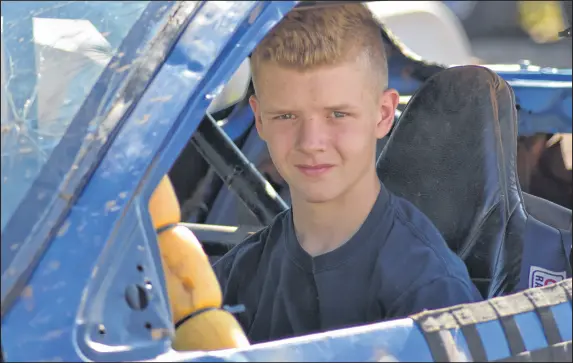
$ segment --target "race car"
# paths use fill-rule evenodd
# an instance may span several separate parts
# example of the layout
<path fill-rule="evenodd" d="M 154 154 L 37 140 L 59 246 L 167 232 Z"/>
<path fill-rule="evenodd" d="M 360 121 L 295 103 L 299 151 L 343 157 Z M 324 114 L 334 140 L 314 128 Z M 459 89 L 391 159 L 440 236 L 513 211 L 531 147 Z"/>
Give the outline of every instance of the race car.
<path fill-rule="evenodd" d="M 252 116 L 244 106 L 251 87 L 245 61 L 263 36 L 289 12 L 316 6 L 338 6 L 324 2 L 195 2 L 2 2 L 2 198 L 1 275 L 2 353 L 4 361 L 444 361 L 571 360 L 571 264 L 552 271 L 540 259 L 535 266 L 525 263 L 531 255 L 550 258 L 571 257 L 571 210 L 521 192 L 515 166 L 517 134 L 532 131 L 571 132 L 571 70 L 547 70 L 516 66 L 446 66 L 426 63 L 412 55 L 388 32 L 381 28 L 390 57 L 391 85 L 410 97 L 400 112 L 390 137 L 380 144 L 378 169 L 389 189 L 414 203 L 434 222 L 450 246 L 464 261 L 486 302 L 421 313 L 407 318 L 251 346 L 233 316 L 239 307 L 221 306 L 221 291 L 208 261 L 289 206 L 254 165 L 261 143 L 252 136 Z M 210 224 L 228 188 L 251 213 L 258 226 Z M 203 202 L 205 219 L 185 223 L 181 213 L 187 194 Z M 447 116 L 427 107 L 427 98 L 454 106 Z M 189 185 L 175 176 L 178 164 L 194 170 Z M 220 177 L 219 187 L 207 182 L 210 173 Z M 497 84 L 495 101 L 487 91 L 492 84 Z M 453 95 L 444 94 L 445 85 L 457 88 Z M 198 192 L 202 181 L 211 192 Z M 184 156 L 190 142 L 193 147 L 188 158 Z M 61 37 L 50 40 L 56 28 Z M 448 188 L 435 188 L 436 180 Z M 413 161 L 406 168 L 403 157 Z"/>

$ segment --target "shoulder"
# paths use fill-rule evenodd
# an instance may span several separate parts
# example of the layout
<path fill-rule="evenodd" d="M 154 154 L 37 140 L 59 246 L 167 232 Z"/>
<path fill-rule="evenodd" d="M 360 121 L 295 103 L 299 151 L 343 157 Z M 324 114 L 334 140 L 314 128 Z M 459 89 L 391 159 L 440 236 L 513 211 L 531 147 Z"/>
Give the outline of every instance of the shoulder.
<path fill-rule="evenodd" d="M 395 211 L 397 222 L 410 232 L 417 240 L 429 246 L 448 247 L 443 237 L 430 219 L 412 203 L 405 199 L 392 194 L 391 197 L 391 203 Z"/>
<path fill-rule="evenodd" d="M 380 257 L 379 263 L 383 279 L 380 297 L 389 314 L 396 314 L 400 311 L 412 313 L 420 307 L 428 309 L 447 306 L 477 300 L 479 296 L 471 280 L 465 264 L 448 246 L 441 234 L 429 219 L 411 203 L 391 194 L 391 202 L 394 213 L 394 222 Z M 407 270 L 402 266 L 408 266 Z"/>
<path fill-rule="evenodd" d="M 391 195 L 391 202 L 394 212 L 395 218 L 393 227 L 390 233 L 395 239 L 393 247 L 405 253 L 405 257 L 409 259 L 416 258 L 429 262 L 431 261 L 435 269 L 445 275 L 452 276 L 467 275 L 467 270 L 463 262 L 449 247 L 441 234 L 429 218 L 410 202 L 395 195 Z M 400 236 L 399 241 L 396 236 Z"/>
<path fill-rule="evenodd" d="M 265 251 L 273 250 L 280 241 L 286 227 L 286 219 L 289 211 L 285 211 L 276 216 L 270 225 L 256 232 L 234 247 L 226 254 L 215 262 L 212 267 L 224 291 L 225 286 L 233 274 L 236 274 L 238 270 L 241 274 L 248 275 L 250 271 L 255 271 L 260 262 Z"/>

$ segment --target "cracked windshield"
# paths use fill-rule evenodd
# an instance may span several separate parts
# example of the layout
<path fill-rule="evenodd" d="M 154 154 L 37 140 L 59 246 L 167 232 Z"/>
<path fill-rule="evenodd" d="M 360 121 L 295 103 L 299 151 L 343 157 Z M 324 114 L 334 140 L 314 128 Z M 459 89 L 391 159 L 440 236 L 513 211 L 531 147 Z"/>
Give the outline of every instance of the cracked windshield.
<path fill-rule="evenodd" d="M 1 222 L 2 230 L 38 176 L 41 169 L 47 162 L 54 148 L 58 145 L 78 110 L 132 26 L 138 19 L 149 2 L 142 1 L 134 2 L 67 1 L 27 2 L 2 2 L 1 33 L 1 176 L 2 180 L 1 197 Z M 83 137 L 83 135 L 70 135 L 68 137 Z"/>

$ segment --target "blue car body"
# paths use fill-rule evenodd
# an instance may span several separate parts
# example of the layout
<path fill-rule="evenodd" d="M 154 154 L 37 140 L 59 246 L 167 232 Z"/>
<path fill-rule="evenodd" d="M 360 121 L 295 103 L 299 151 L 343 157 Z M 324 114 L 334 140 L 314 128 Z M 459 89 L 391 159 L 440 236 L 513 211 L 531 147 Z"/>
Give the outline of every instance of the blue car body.
<path fill-rule="evenodd" d="M 43 163 L 25 155 L 16 146 L 2 153 L 2 233 L 1 251 L 2 349 L 7 361 L 84 361 L 94 360 L 137 361 L 143 360 L 196 361 L 305 360 L 314 361 L 377 360 L 387 356 L 406 361 L 434 361 L 419 329 L 410 318 L 252 347 L 247 350 L 211 353 L 171 351 L 170 344 L 173 329 L 155 233 L 147 209 L 149 197 L 196 129 L 213 97 L 269 30 L 296 5 L 296 1 L 264 2 L 170 2 L 150 2 L 123 38 L 109 64 L 103 71 L 75 113 L 63 136 L 50 144 L 52 149 Z M 519 132 L 571 132 L 571 70 L 519 70 L 498 72 L 513 85 L 522 113 Z M 156 267 L 144 277 L 152 282 L 154 292 L 148 308 L 141 311 L 130 310 L 124 300 L 124 287 L 142 278 L 135 267 L 141 263 Z M 484 323 L 479 329 L 491 359 L 508 357 L 509 351 L 498 322 Z M 527 326 L 539 324 L 533 313 L 525 313 L 517 319 L 529 350 L 548 345 L 541 333 Z M 553 307 L 563 336 L 571 341 L 571 305 L 566 303 Z M 419 87 L 415 82 L 394 77 L 389 82 L 405 94 Z M 225 130 L 229 135 L 241 135 L 248 122 L 229 123 Z M 38 167 L 36 175 L 26 176 L 30 164 Z M 466 352 L 463 335 L 456 335 L 462 350 Z M 14 5 L 3 2 L 2 12 Z M 14 161 L 10 169 L 5 162 Z"/>

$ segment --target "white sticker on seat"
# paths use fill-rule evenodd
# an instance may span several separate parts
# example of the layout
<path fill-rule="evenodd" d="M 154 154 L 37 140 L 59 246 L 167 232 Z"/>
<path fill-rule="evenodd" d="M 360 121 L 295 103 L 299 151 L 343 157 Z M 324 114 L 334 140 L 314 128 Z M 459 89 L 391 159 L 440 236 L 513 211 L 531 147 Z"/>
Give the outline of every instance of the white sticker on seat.
<path fill-rule="evenodd" d="M 566 271 L 557 272 L 546 269 L 536 266 L 531 266 L 529 276 L 529 288 L 539 287 L 548 285 L 556 283 L 561 281 L 566 278 Z"/>

